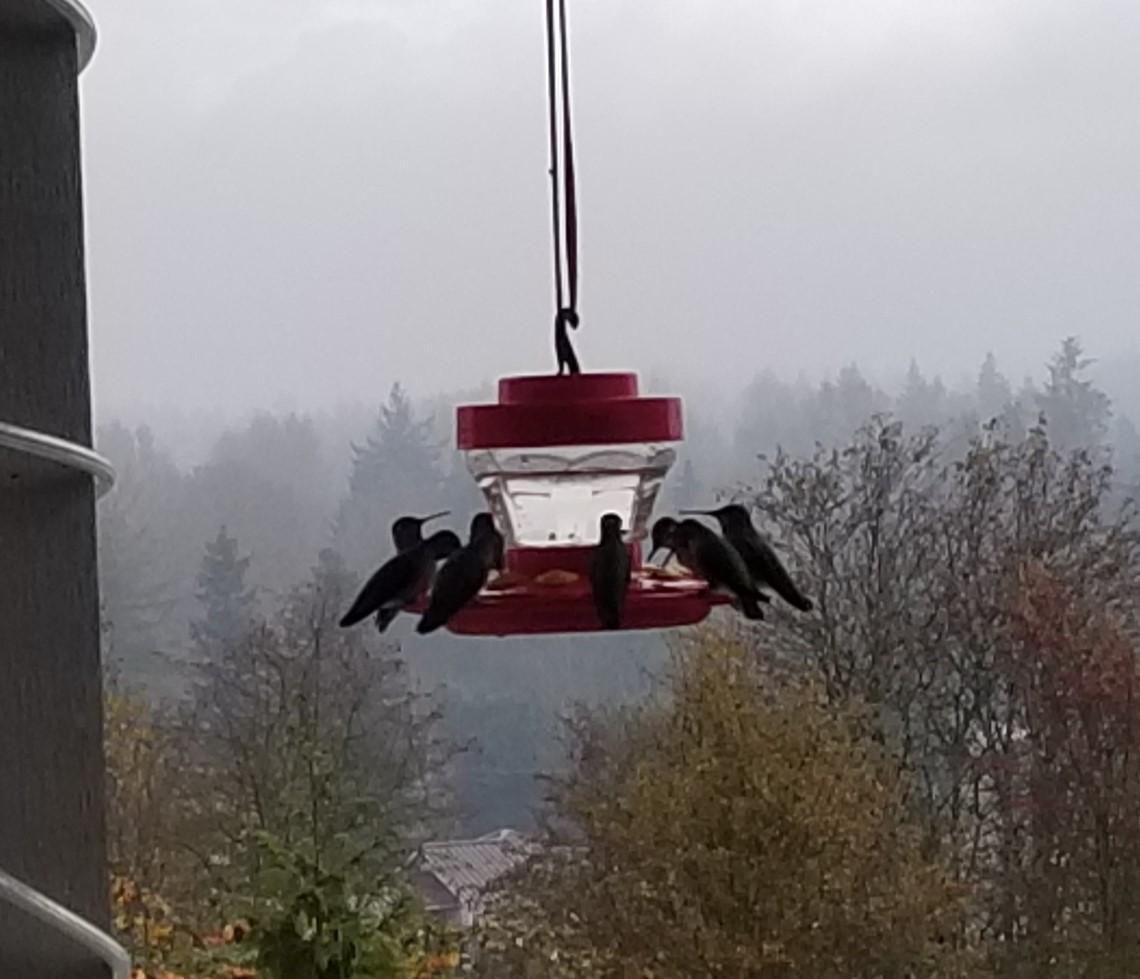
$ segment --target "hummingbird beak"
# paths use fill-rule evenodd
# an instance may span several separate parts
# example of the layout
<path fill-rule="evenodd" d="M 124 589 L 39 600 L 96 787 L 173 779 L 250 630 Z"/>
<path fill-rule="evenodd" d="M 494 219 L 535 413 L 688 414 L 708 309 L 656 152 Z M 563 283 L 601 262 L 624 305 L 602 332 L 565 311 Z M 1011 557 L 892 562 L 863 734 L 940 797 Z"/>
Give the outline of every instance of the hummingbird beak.
<path fill-rule="evenodd" d="M 714 516 L 720 511 L 716 510 L 685 509 L 678 511 L 679 514 L 687 516 Z"/>
<path fill-rule="evenodd" d="M 449 510 L 439 512 L 420 518 L 419 521 L 422 525 L 450 514 Z"/>

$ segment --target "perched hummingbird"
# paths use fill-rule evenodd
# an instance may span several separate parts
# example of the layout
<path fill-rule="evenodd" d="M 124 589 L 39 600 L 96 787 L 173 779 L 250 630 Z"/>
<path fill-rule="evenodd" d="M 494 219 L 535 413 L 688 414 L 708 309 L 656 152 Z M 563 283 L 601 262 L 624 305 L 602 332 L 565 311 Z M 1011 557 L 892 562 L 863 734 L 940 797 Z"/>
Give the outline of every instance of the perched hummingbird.
<path fill-rule="evenodd" d="M 594 604 L 600 621 L 606 629 L 620 629 L 631 576 L 631 561 L 622 533 L 622 519 L 618 514 L 608 513 L 601 518 L 601 539 L 594 551 L 591 566 L 590 575 Z"/>
<path fill-rule="evenodd" d="M 436 562 L 448 557 L 460 549 L 462 545 L 458 537 L 451 530 L 443 530 L 394 556 L 372 575 L 349 610 L 340 621 L 340 627 L 345 628 L 355 625 L 374 613 L 377 629 L 382 633 L 401 611 L 416 600 L 430 588 L 436 572 Z"/>
<path fill-rule="evenodd" d="M 686 567 L 708 582 L 710 589 L 728 591 L 735 597 L 738 608 L 749 620 L 760 620 L 764 617 L 759 604 L 767 599 L 759 592 L 738 552 L 722 537 L 696 520 L 687 519 L 680 522 L 661 526 L 660 536 L 669 540 L 664 546 L 669 547 Z"/>
<path fill-rule="evenodd" d="M 682 511 L 684 512 L 714 517 L 720 524 L 724 536 L 741 556 L 757 586 L 771 588 L 786 602 L 801 611 L 806 612 L 813 610 L 813 604 L 795 585 L 773 549 L 755 529 L 747 509 L 739 504 L 729 504 L 716 510 L 708 511 Z"/>
<path fill-rule="evenodd" d="M 394 546 L 399 554 L 409 550 L 423 542 L 422 529 L 424 524 L 449 514 L 449 511 L 442 511 L 425 517 L 404 516 L 397 519 L 392 525 L 391 532 Z"/>
<path fill-rule="evenodd" d="M 416 628 L 419 634 L 428 634 L 442 627 L 458 612 L 475 598 L 486 583 L 490 570 L 502 561 L 503 539 L 495 528 L 489 514 L 479 514 L 472 522 L 470 539 L 467 545 L 452 553 L 436 574 L 429 604 Z"/>
<path fill-rule="evenodd" d="M 494 563 L 490 566 L 494 570 L 501 572 L 505 569 L 505 542 L 503 536 L 495 526 L 492 514 L 484 511 L 475 515 L 472 519 L 469 531 L 471 541 L 484 536 L 490 536 L 495 540 Z"/>

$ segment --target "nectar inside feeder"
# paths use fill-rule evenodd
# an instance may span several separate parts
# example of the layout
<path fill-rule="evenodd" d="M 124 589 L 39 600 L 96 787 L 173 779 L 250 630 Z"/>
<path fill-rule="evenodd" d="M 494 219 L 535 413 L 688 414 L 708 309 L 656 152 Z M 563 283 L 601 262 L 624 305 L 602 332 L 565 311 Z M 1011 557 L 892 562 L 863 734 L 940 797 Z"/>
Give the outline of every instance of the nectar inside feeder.
<path fill-rule="evenodd" d="M 452 632 L 469 635 L 502 635 L 599 631 L 588 573 L 603 514 L 616 513 L 621 517 L 633 568 L 622 629 L 670 628 L 698 623 L 723 599 L 697 578 L 666 575 L 642 566 L 642 549 L 655 503 L 683 435 L 682 404 L 678 397 L 639 397 L 637 375 L 630 373 L 596 373 L 561 376 L 524 376 L 501 379 L 497 404 L 461 406 L 457 412 L 458 445 L 506 540 L 506 573 L 448 623 Z"/>

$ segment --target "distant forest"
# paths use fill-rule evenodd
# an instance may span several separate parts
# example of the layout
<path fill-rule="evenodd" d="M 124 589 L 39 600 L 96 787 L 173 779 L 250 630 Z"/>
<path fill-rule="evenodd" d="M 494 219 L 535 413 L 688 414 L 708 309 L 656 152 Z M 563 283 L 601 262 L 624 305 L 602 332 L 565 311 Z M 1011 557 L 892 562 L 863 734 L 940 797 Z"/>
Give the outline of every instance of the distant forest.
<path fill-rule="evenodd" d="M 102 418 L 96 447 L 113 461 L 120 477 L 115 491 L 99 505 L 99 542 L 105 663 L 118 681 L 159 702 L 183 699 L 201 660 L 253 621 L 278 616 L 296 590 L 334 562 L 359 581 L 388 556 L 390 522 L 399 515 L 449 508 L 460 531 L 482 501 L 452 442 L 454 404 L 491 397 L 491 389 L 418 404 L 397 384 L 384 403 L 334 415 L 264 414 L 211 435 L 201 461 L 189 467 L 174 461 L 184 455 L 148 428 Z M 686 402 L 687 438 L 658 507 L 659 513 L 733 496 L 754 499 L 775 456 L 802 458 L 842 449 L 871 421 L 893 418 L 908 432 L 931 431 L 942 457 L 953 459 L 993 421 L 1017 440 L 1043 420 L 1050 443 L 1061 450 L 1083 449 L 1111 468 L 1112 494 L 1117 500 L 1134 495 L 1140 481 L 1140 436 L 1130 418 L 1092 381 L 1091 365 L 1076 339 L 1066 339 L 1038 378 L 1014 384 L 988 355 L 970 386 L 950 387 L 913 364 L 898 390 L 881 390 L 853 365 L 815 386 L 761 375 L 742 393 L 732 427 L 703 416 L 700 403 Z M 366 642 L 401 656 L 414 689 L 434 693 L 448 735 L 464 749 L 453 762 L 454 832 L 476 834 L 502 827 L 530 828 L 542 788 L 534 776 L 561 764 L 560 719 L 573 705 L 629 702 L 644 695 L 667 656 L 667 637 L 654 633 L 499 640 L 417 637 L 402 619 L 382 638 L 370 633 Z"/>

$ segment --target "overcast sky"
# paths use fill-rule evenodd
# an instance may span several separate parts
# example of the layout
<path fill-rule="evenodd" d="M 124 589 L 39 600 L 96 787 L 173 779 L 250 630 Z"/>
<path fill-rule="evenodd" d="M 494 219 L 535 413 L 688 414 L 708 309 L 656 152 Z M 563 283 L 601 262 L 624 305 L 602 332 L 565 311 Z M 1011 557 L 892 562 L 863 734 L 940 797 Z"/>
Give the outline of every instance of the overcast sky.
<path fill-rule="evenodd" d="M 741 386 L 762 369 L 816 375 L 855 360 L 874 373 L 901 371 L 911 357 L 954 380 L 992 349 L 1015 380 L 1040 367 L 1064 334 L 1075 333 L 1102 359 L 1140 346 L 1140 2 L 1115 0 L 571 0 L 576 135 L 579 155 L 582 259 L 580 356 L 587 369 L 626 368 Z M 240 411 L 380 398 L 397 378 L 423 396 L 508 373 L 552 368 L 543 0 L 94 0 L 101 44 L 83 80 L 91 310 L 97 404 L 106 414 L 147 403 Z"/>

